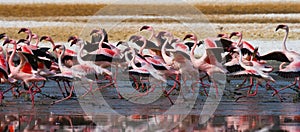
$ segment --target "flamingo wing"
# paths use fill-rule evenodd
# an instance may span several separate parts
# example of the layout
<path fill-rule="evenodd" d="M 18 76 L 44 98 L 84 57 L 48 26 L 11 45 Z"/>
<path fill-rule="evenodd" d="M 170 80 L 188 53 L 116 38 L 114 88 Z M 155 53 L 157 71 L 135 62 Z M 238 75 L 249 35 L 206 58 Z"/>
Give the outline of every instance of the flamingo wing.
<path fill-rule="evenodd" d="M 284 78 L 291 78 L 300 77 L 300 71 L 275 71 L 276 75 L 277 73 L 279 77 L 280 76 Z"/>
<path fill-rule="evenodd" d="M 242 67 L 240 66 L 242 65 L 235 64 L 237 65 L 226 66 L 226 69 L 231 73 L 239 71 L 246 70 Z"/>
<path fill-rule="evenodd" d="M 98 49 L 99 48 L 99 44 L 97 43 L 92 43 L 94 42 L 91 43 L 87 41 L 86 40 L 86 45 L 84 45 L 83 49 L 84 49 L 88 52 L 92 52 Z"/>
<path fill-rule="evenodd" d="M 1 67 L 0 68 L 0 74 L 1 72 L 0 76 L 2 76 L 6 79 L 8 79 L 8 74 L 6 70 Z"/>
<path fill-rule="evenodd" d="M 258 57 L 259 60 L 274 60 L 282 62 L 290 62 L 290 61 L 284 53 L 280 51 L 274 51 L 276 52 L 272 52 L 262 56 Z"/>
<path fill-rule="evenodd" d="M 219 63 L 223 60 L 222 59 L 221 53 L 225 52 L 224 51 L 223 48 L 207 48 L 206 50 L 206 54 L 207 54 L 210 60 L 211 65 L 212 64 L 216 64 L 218 61 Z"/>
<path fill-rule="evenodd" d="M 37 70 L 38 68 L 38 64 L 37 57 L 36 56 L 26 52 L 22 52 L 22 53 L 27 59 L 33 70 Z M 28 67 L 27 68 L 28 70 Z"/>
<path fill-rule="evenodd" d="M 220 45 L 218 43 L 220 42 L 222 46 L 225 51 L 229 52 L 230 48 L 232 47 L 233 43 L 232 41 L 227 39 L 221 38 L 220 40 L 216 42 L 218 44 L 216 45 Z"/>
<path fill-rule="evenodd" d="M 109 56 L 102 54 L 88 54 L 82 57 L 82 59 L 86 61 L 105 61 L 112 62 L 112 59 L 114 59 L 110 56 Z"/>

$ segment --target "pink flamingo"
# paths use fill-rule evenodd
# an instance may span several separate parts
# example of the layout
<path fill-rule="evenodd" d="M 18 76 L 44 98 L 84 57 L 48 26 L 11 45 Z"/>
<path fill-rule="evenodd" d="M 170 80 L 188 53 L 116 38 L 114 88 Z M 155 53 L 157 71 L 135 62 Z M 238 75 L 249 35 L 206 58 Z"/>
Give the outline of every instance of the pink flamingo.
<path fill-rule="evenodd" d="M 275 72 L 280 76 L 286 78 L 295 78 L 294 82 L 291 84 L 280 89 L 279 91 L 281 91 L 292 86 L 295 86 L 298 81 L 298 85 L 299 83 L 298 89 L 300 89 L 300 83 L 299 79 L 300 75 L 300 54 L 294 51 L 291 51 L 287 49 L 286 45 L 286 41 L 288 37 L 289 29 L 290 28 L 286 25 L 278 25 L 275 30 L 275 31 L 279 31 L 277 30 L 282 29 L 286 31 L 286 33 L 283 40 L 282 47 L 282 51 L 274 51 L 267 54 L 263 56 L 260 56 L 259 59 L 266 60 L 275 60 L 283 62 L 279 67 L 279 71 Z M 284 68 L 283 69 L 283 65 L 287 63 L 284 62 L 291 62 Z M 277 94 L 276 92 L 272 94 L 274 95 Z"/>
<path fill-rule="evenodd" d="M 224 73 L 224 74 L 228 72 L 217 60 L 213 54 L 214 53 L 210 54 L 210 52 L 208 52 L 201 57 L 200 59 L 196 59 L 194 55 L 194 52 L 196 48 L 198 41 L 196 35 L 192 34 L 189 34 L 185 36 L 183 40 L 189 38 L 194 41 L 194 44 L 190 53 L 190 58 L 194 66 L 195 67 L 202 71 L 205 71 L 212 80 L 214 86 L 216 90 L 216 95 L 218 95 L 218 88 L 216 82 L 213 77 L 213 74 L 216 73 Z M 206 44 L 209 45 L 210 45 L 210 43 Z M 207 49 L 209 49 L 208 47 Z"/>
<path fill-rule="evenodd" d="M 248 95 L 239 97 L 235 100 L 238 101 L 240 98 L 254 96 L 256 95 L 258 90 L 258 86 L 264 81 L 269 82 L 267 81 L 275 82 L 275 81 L 271 76 L 264 72 L 260 69 L 254 66 L 250 66 L 243 63 L 242 53 L 240 48 L 238 47 L 236 47 L 238 51 L 240 56 L 239 57 L 239 64 L 246 70 L 240 71 L 239 71 L 232 73 L 228 74 L 228 76 L 239 77 L 243 76 L 256 78 L 257 82 L 256 83 L 256 89 L 254 93 L 252 94 L 251 95 L 251 91 L 252 85 L 251 88 L 250 86 L 247 94 Z M 278 92 L 275 88 L 271 87 L 271 89 L 275 91 L 276 93 Z M 282 100 L 281 98 L 278 94 L 278 96 L 281 102 Z M 251 78 L 250 78 L 251 80 L 253 79 Z"/>
<path fill-rule="evenodd" d="M 35 73 L 32 73 L 32 68 L 30 64 L 29 65 L 25 65 L 28 64 L 24 55 L 20 52 L 18 52 L 18 53 L 20 57 L 20 64 L 16 67 L 14 66 L 13 59 L 14 55 L 15 57 L 17 46 L 16 41 L 11 39 L 6 39 L 3 44 L 4 45 L 8 43 L 14 45 L 12 54 L 11 55 L 8 62 L 11 73 L 10 72 L 9 77 L 19 80 L 22 80 L 28 88 L 27 94 L 28 92 L 31 96 L 32 104 L 34 107 L 34 95 L 38 92 L 40 92 L 40 88 L 35 85 L 36 82 L 45 81 L 46 81 L 46 79 Z M 37 88 L 37 90 L 33 90 L 33 86 Z M 32 85 L 30 85 L 30 82 L 32 82 Z"/>
<path fill-rule="evenodd" d="M 93 82 L 94 81 L 85 77 L 88 74 L 93 74 L 95 73 L 94 69 L 88 67 L 84 65 L 75 65 L 70 68 L 67 67 L 62 65 L 62 57 L 66 50 L 64 45 L 56 45 L 54 48 L 55 51 L 57 49 L 55 48 L 60 48 L 61 52 L 62 51 L 58 58 L 58 64 L 61 71 L 61 73 L 59 74 L 54 75 L 54 77 L 59 77 L 67 79 L 68 81 L 72 81 L 78 78 L 84 81 L 91 82 Z M 51 104 L 55 104 L 63 101 L 68 99 L 72 97 L 72 94 L 74 89 L 74 85 L 72 86 L 68 86 L 71 88 L 68 96 L 62 99 L 56 101 Z M 91 84 L 90 87 L 92 87 Z"/>
<path fill-rule="evenodd" d="M 113 74 L 110 71 L 95 64 L 94 62 L 90 61 L 86 61 L 82 60 L 82 59 L 81 55 L 84 47 L 83 41 L 80 39 L 76 37 L 72 36 L 73 37 L 70 37 L 68 41 L 72 41 L 71 43 L 71 47 L 74 44 L 78 44 L 80 48 L 80 49 L 77 53 L 77 59 L 79 63 L 79 66 L 80 64 L 82 68 L 83 67 L 89 71 L 85 71 L 87 72 L 96 74 L 95 75 L 97 80 L 97 74 L 103 74 L 111 76 Z M 84 96 L 90 92 L 92 92 L 92 85 L 93 81 L 90 81 L 90 89 L 82 96 Z M 101 86 L 101 88 L 107 87 L 112 85 L 115 83 L 111 83 L 107 84 L 105 86 Z M 77 66 L 76 64 L 75 67 Z"/>
<path fill-rule="evenodd" d="M 68 49 L 64 49 L 66 50 L 63 56 L 62 56 L 63 58 L 62 59 L 65 66 L 70 67 L 76 64 L 78 64 L 76 57 L 76 52 L 72 50 Z M 43 36 L 40 38 L 40 42 L 43 42 L 41 41 L 45 40 L 51 43 L 52 44 L 52 48 L 53 50 L 56 45 L 53 40 L 50 36 Z M 54 52 L 57 58 L 58 58 L 58 57 L 61 53 L 62 52 L 59 48 L 58 50 L 54 50 Z"/>

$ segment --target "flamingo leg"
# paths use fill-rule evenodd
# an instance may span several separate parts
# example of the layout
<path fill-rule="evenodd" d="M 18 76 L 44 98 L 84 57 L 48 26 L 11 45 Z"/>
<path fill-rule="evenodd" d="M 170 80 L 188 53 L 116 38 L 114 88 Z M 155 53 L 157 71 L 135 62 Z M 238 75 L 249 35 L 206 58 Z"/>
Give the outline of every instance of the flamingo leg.
<path fill-rule="evenodd" d="M 300 77 L 297 77 L 298 83 L 298 90 L 300 90 Z"/>
<path fill-rule="evenodd" d="M 295 86 L 297 83 L 297 79 L 296 77 L 293 83 L 278 90 L 276 91 L 278 92 L 273 91 L 275 92 L 271 95 L 273 96 L 277 94 L 281 91 L 286 89 L 292 86 Z"/>
<path fill-rule="evenodd" d="M 89 93 L 94 94 L 92 93 L 93 89 L 93 86 L 92 88 L 93 83 L 91 81 L 89 84 L 89 90 L 86 90 L 88 91 L 81 96 L 82 97 L 83 97 L 87 95 Z"/>
<path fill-rule="evenodd" d="M 277 90 L 268 83 L 266 85 L 274 91 L 274 94 L 275 92 L 278 98 L 279 98 L 282 103 L 283 101 L 281 97 L 278 93 L 278 90 Z M 273 94 L 272 96 L 274 96 Z"/>
<path fill-rule="evenodd" d="M 234 89 L 237 90 L 238 90 L 246 88 L 252 88 L 254 84 L 253 83 L 253 78 L 251 77 L 249 78 L 250 84 L 247 86 L 241 87 Z M 247 78 L 246 77 L 242 83 L 244 85 L 245 82 Z"/>
<path fill-rule="evenodd" d="M 55 101 L 52 103 L 51 104 L 51 105 L 56 104 L 63 101 L 68 99 L 72 97 L 73 89 L 74 91 L 74 86 L 72 86 L 70 92 L 70 94 L 65 98 Z"/>
<path fill-rule="evenodd" d="M 56 80 L 56 81 L 61 92 L 64 98 L 66 97 L 64 92 L 63 91 L 61 86 L 58 80 Z"/>
<path fill-rule="evenodd" d="M 238 88 L 240 88 L 246 83 L 247 79 L 248 78 L 244 78 L 243 82 L 242 83 L 237 85 Z"/>
<path fill-rule="evenodd" d="M 13 84 L 12 86 L 4 91 L 1 91 L 0 94 L 0 103 L 2 106 L 2 101 L 4 98 L 4 94 L 9 91 L 10 91 L 11 89 L 12 91 L 15 86 Z"/>
<path fill-rule="evenodd" d="M 166 93 L 167 95 L 168 96 L 169 96 L 171 92 L 175 89 L 176 89 L 176 85 L 177 83 L 180 87 L 179 76 L 177 73 L 176 78 L 174 81 L 173 87 Z M 175 82 L 175 80 L 176 80 L 176 81 Z"/>
<path fill-rule="evenodd" d="M 66 81 L 63 81 L 64 88 L 68 96 L 70 94 L 68 90 L 67 91 Z M 69 88 L 71 88 L 70 86 Z"/>
<path fill-rule="evenodd" d="M 202 82 L 198 81 L 195 81 L 197 82 L 193 82 L 191 85 L 192 90 L 193 94 L 195 91 L 195 85 Z M 203 87 L 205 95 L 208 96 L 208 94 L 206 90 L 206 87 Z"/>
<path fill-rule="evenodd" d="M 247 93 L 247 95 L 241 96 L 236 99 L 235 101 L 236 103 L 239 99 L 251 96 L 255 96 L 257 94 L 258 86 L 259 85 L 257 82 L 256 87 L 256 91 L 252 94 L 251 95 L 251 91 L 253 84 L 250 88 L 249 86 L 249 89 Z M 252 81 L 252 83 L 253 83 L 253 82 Z"/>
<path fill-rule="evenodd" d="M 215 81 L 213 79 L 213 84 L 216 90 L 216 96 L 217 98 L 219 94 L 218 90 L 218 87 Z"/>

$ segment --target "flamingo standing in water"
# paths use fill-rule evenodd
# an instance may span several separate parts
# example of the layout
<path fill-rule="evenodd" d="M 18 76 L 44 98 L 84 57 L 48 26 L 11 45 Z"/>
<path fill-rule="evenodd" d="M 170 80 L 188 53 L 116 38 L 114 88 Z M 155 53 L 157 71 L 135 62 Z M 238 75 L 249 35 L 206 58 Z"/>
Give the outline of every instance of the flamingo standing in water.
<path fill-rule="evenodd" d="M 86 61 L 82 60 L 82 59 L 81 55 L 84 48 L 84 45 L 83 40 L 80 39 L 74 36 L 71 36 L 68 41 L 72 41 L 71 44 L 71 46 L 75 44 L 78 44 L 80 48 L 80 49 L 77 53 L 77 59 L 79 63 L 80 66 L 81 64 L 81 67 L 85 67 L 85 69 L 90 70 L 85 72 L 89 72 L 91 75 L 92 71 L 95 75 L 96 79 L 98 78 L 97 75 L 99 74 L 103 74 L 111 76 L 113 74 L 110 71 L 95 64 L 94 62 L 90 61 Z M 84 96 L 90 92 L 92 92 L 92 85 L 93 81 L 90 81 L 90 89 L 82 96 Z M 104 86 L 101 86 L 101 88 L 107 87 L 112 85 L 115 83 L 110 83 Z"/>
<path fill-rule="evenodd" d="M 279 67 L 279 71 L 275 72 L 280 76 L 286 78 L 295 78 L 294 82 L 291 84 L 280 89 L 279 91 L 281 91 L 292 86 L 295 86 L 298 81 L 298 85 L 299 83 L 298 89 L 300 89 L 300 54 L 294 51 L 291 51 L 287 49 L 286 45 L 286 41 L 288 37 L 289 29 L 290 28 L 286 25 L 278 25 L 275 31 L 277 31 L 280 29 L 284 29 L 286 32 L 285 36 L 283 40 L 282 47 L 282 51 L 276 51 L 272 52 L 260 57 L 260 59 L 269 60 L 275 60 L 280 61 L 282 62 L 280 66 Z M 282 67 L 287 63 L 285 62 L 291 62 L 286 67 Z M 274 93 L 273 95 L 277 94 L 278 93 Z"/>
<path fill-rule="evenodd" d="M 13 61 L 13 57 L 15 56 L 17 48 L 17 44 L 15 40 L 10 39 L 6 39 L 3 44 L 4 45 L 8 43 L 14 45 L 12 54 L 11 55 L 8 61 L 9 66 L 11 74 L 10 72 L 9 77 L 14 78 L 20 80 L 22 80 L 24 84 L 28 87 L 28 89 L 27 94 L 28 92 L 31 96 L 32 104 L 34 107 L 34 95 L 38 92 L 40 92 L 40 88 L 35 85 L 36 82 L 45 81 L 47 80 L 43 77 L 35 73 L 32 73 L 32 69 L 31 65 L 26 65 L 27 62 L 25 56 L 20 52 L 18 52 L 18 53 L 20 57 L 20 63 L 16 68 L 14 65 Z M 38 88 L 36 89 L 38 90 L 33 90 L 34 87 Z M 30 82 L 32 83 L 30 86 Z"/>
<path fill-rule="evenodd" d="M 68 49 L 65 49 L 65 52 L 62 59 L 65 66 L 70 67 L 78 63 L 76 57 L 76 52 L 72 50 Z M 43 36 L 40 38 L 40 42 L 42 42 L 44 40 L 49 41 L 52 45 L 53 50 L 56 45 L 53 40 L 50 36 Z M 54 52 L 57 58 L 58 58 L 58 57 L 61 53 L 62 51 L 58 49 L 59 50 L 54 50 Z"/>
<path fill-rule="evenodd" d="M 256 78 L 257 82 L 256 83 L 256 89 L 254 93 L 252 94 L 251 95 L 251 91 L 252 85 L 251 88 L 250 86 L 247 94 L 248 95 L 239 97 L 235 100 L 238 101 L 240 98 L 254 96 L 256 95 L 258 90 L 258 86 L 264 81 L 269 82 L 267 81 L 275 82 L 275 81 L 271 76 L 264 72 L 262 70 L 255 66 L 250 66 L 243 63 L 242 53 L 240 47 L 236 47 L 239 53 L 239 64 L 246 70 L 240 71 L 239 71 L 232 73 L 228 74 L 228 76 L 237 77 L 241 77 L 243 76 Z M 272 90 L 274 90 L 274 92 L 278 93 L 278 92 L 275 88 L 271 87 Z M 282 101 L 282 99 L 278 94 L 278 98 Z M 252 78 L 251 79 L 252 81 Z"/>
<path fill-rule="evenodd" d="M 208 52 L 205 53 L 200 59 L 196 59 L 194 55 L 194 52 L 196 48 L 198 41 L 196 35 L 192 34 L 189 34 L 185 36 L 183 40 L 189 38 L 194 41 L 194 44 L 190 53 L 190 58 L 194 66 L 195 67 L 202 71 L 205 71 L 212 80 L 211 80 L 216 90 L 216 95 L 218 95 L 218 88 L 216 83 L 218 83 L 214 80 L 213 75 L 215 73 L 222 73 L 224 74 L 228 72 L 225 68 L 222 67 L 222 66 L 217 60 L 213 54 L 214 53 Z M 210 44 L 209 42 L 208 45 Z M 211 48 L 213 48 L 212 46 Z"/>

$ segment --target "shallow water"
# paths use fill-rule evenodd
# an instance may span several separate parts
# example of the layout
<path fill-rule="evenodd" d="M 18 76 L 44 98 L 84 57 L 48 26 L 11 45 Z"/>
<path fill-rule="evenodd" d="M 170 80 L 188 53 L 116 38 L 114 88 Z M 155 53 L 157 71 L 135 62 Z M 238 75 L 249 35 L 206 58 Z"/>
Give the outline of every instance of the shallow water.
<path fill-rule="evenodd" d="M 259 87 L 258 94 L 254 97 L 243 98 L 237 102 L 233 101 L 239 96 L 246 93 L 247 89 L 235 91 L 235 85 L 239 84 L 242 80 L 232 80 L 230 84 L 226 84 L 223 96 L 212 116 L 204 110 L 207 97 L 203 93 L 203 88 L 200 87 L 199 94 L 196 99 L 189 112 L 185 113 L 186 108 L 178 105 L 182 103 L 181 97 L 176 90 L 171 96 L 172 100 L 177 100 L 177 111 L 167 112 L 172 106 L 166 97 L 159 97 L 154 102 L 145 104 L 134 103 L 134 100 L 118 99 L 116 91 L 113 87 L 103 89 L 99 92 L 95 92 L 82 98 L 74 98 L 51 106 L 50 103 L 62 97 L 55 82 L 51 81 L 46 83 L 46 86 L 42 90 L 42 94 L 37 94 L 34 108 L 31 107 L 31 103 L 25 95 L 18 98 L 12 97 L 10 92 L 5 94 L 4 105 L 0 107 L 0 118 L 4 128 L 7 126 L 14 126 L 15 129 L 32 131 L 35 130 L 72 130 L 80 131 L 84 130 L 107 131 L 122 131 L 126 130 L 145 131 L 189 131 L 193 130 L 206 131 L 228 131 L 241 130 L 258 131 L 277 130 L 300 131 L 300 102 L 293 100 L 300 94 L 291 89 L 287 89 L 279 94 L 284 98 L 284 102 L 280 102 L 278 98 L 270 95 L 274 92 L 263 87 Z M 120 89 L 130 94 L 133 89 L 131 84 L 126 81 L 118 81 Z M 275 84 L 270 84 L 278 88 L 287 85 L 290 81 L 279 81 Z M 76 84 L 76 93 L 79 97 L 86 88 Z M 105 102 L 106 104 L 99 104 L 99 100 Z M 2 84 L 2 89 L 8 87 Z M 162 91 L 158 87 L 156 92 Z M 210 105 L 214 105 L 214 102 L 209 102 Z M 56 98 L 50 100 L 49 96 Z M 149 94 L 148 97 L 154 96 Z M 186 95 L 186 99 L 190 98 Z M 141 98 L 134 98 L 138 100 Z"/>

